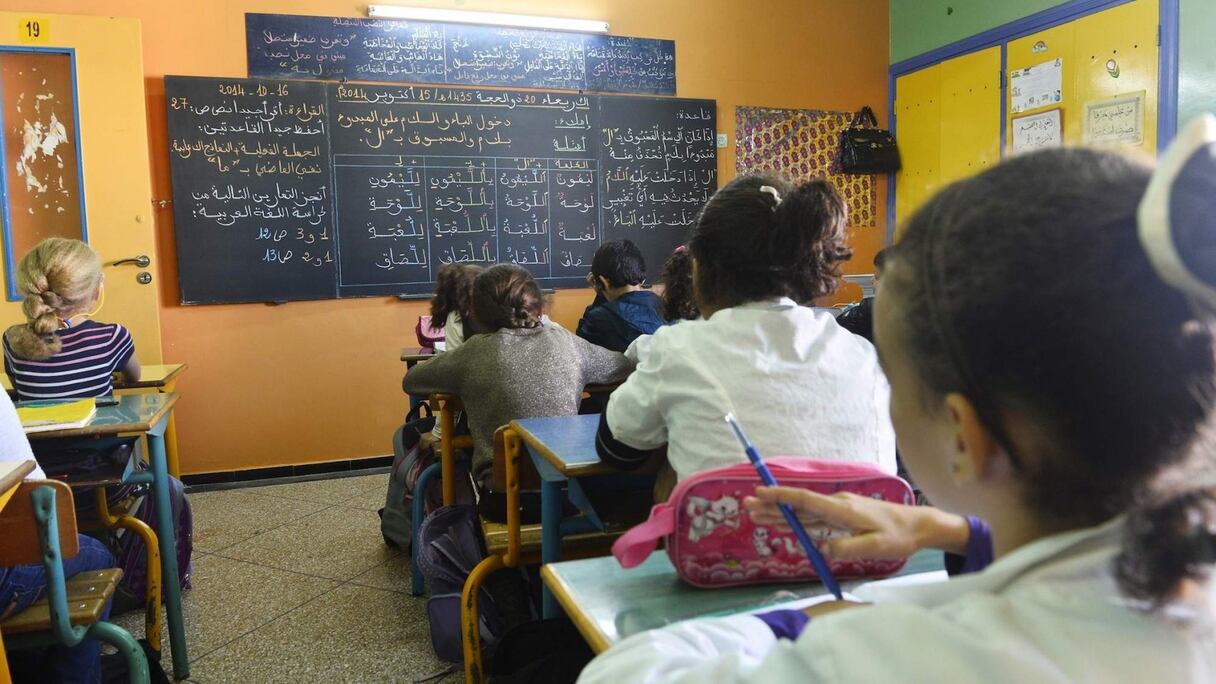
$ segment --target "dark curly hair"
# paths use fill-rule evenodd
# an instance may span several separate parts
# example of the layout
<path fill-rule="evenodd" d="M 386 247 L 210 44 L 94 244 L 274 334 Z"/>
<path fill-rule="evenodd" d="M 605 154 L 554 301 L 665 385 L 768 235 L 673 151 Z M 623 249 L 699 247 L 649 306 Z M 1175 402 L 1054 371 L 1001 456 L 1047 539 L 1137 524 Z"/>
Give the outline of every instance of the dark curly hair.
<path fill-rule="evenodd" d="M 699 318 L 701 314 L 695 299 L 692 277 L 692 256 L 686 248 L 681 248 L 671 255 L 662 268 L 660 280 L 664 287 L 663 294 L 663 316 L 667 321 L 694 320 Z"/>
<path fill-rule="evenodd" d="M 816 179 L 795 187 L 778 176 L 765 174 L 738 177 L 714 194 L 700 213 L 689 245 L 698 267 L 696 283 L 697 299 L 701 307 L 725 308 L 749 302 L 785 296 L 805 305 L 836 290 L 839 280 L 841 264 L 851 258 L 852 252 L 846 241 L 846 207 L 839 193 L 827 181 Z M 778 196 L 760 189 L 765 186 L 773 188 Z"/>
<path fill-rule="evenodd" d="M 946 394 L 958 391 L 969 399 L 1019 475 L 1027 508 L 1059 528 L 1095 525 L 1126 513 L 1122 551 L 1114 566 L 1124 594 L 1156 607 L 1173 601 L 1184 580 L 1208 582 L 1216 562 L 1216 491 L 1210 476 L 1216 468 L 1210 437 L 1216 394 L 1216 338 L 1212 315 L 1194 310 L 1186 297 L 1159 278 L 1138 238 L 1137 208 L 1150 180 L 1151 168 L 1116 154 L 1082 149 L 1056 149 L 1019 156 L 944 189 L 911 217 L 901 239 L 888 256 L 883 295 L 896 297 L 898 312 L 893 328 L 925 385 L 925 400 L 938 406 Z M 1005 423 L 1016 414 L 1034 429 L 1014 440 Z M 1207 481 L 1188 474 L 1207 472 Z"/>
<path fill-rule="evenodd" d="M 515 264 L 498 264 L 487 269 L 477 276 L 474 285 L 472 312 L 479 330 L 490 333 L 503 329 L 532 328 L 539 326 L 543 317 L 544 300 L 539 286 L 529 271 Z"/>
<path fill-rule="evenodd" d="M 449 264 L 442 267 L 437 274 L 435 292 L 430 304 L 430 310 L 434 326 L 442 326 L 450 313 L 454 312 L 464 321 L 471 320 L 472 313 L 471 306 L 474 280 L 484 270 L 479 266 L 468 264 Z"/>

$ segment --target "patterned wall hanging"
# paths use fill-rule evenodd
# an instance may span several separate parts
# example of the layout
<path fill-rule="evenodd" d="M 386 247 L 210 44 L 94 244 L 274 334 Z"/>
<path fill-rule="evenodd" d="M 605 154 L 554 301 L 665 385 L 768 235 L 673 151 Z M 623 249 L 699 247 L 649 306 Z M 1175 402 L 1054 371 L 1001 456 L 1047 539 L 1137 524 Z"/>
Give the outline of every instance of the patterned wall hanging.
<path fill-rule="evenodd" d="M 849 210 L 849 226 L 875 227 L 877 219 L 877 205 L 874 176 L 842 174 L 839 162 L 840 133 L 853 121 L 855 113 L 813 110 L 778 109 L 740 106 L 736 110 L 736 171 L 741 174 L 762 171 L 778 171 L 797 183 L 817 177 L 824 177 L 843 195 Z"/>

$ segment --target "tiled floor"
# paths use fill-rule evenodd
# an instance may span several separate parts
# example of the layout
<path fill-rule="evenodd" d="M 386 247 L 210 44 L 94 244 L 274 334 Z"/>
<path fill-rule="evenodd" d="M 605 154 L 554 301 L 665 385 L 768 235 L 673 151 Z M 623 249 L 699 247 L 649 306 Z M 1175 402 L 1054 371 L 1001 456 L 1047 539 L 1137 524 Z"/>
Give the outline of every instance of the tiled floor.
<path fill-rule="evenodd" d="M 192 681 L 207 684 L 229 682 L 410 682 L 446 668 L 432 654 L 425 614 L 425 598 L 410 596 L 408 558 L 382 543 L 376 511 L 383 503 L 388 474 L 383 474 L 192 494 L 195 540 L 193 588 L 183 599 Z M 142 635 L 142 614 L 137 611 L 115 620 L 138 636 Z M 168 672 L 171 663 L 166 635 L 164 664 Z M 457 674 L 444 681 L 460 681 Z"/>

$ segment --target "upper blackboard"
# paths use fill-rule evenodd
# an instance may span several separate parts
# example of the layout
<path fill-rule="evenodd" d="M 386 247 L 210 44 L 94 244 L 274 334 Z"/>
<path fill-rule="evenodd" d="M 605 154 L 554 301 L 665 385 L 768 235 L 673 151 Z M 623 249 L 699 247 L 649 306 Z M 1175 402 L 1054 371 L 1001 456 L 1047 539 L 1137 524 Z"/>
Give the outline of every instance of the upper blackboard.
<path fill-rule="evenodd" d="M 714 101 L 424 86 L 325 84 L 294 81 L 166 77 L 177 240 L 183 304 L 429 293 L 442 264 L 513 262 L 527 267 L 544 287 L 582 287 L 595 250 L 605 240 L 628 238 L 641 245 L 653 281 L 673 248 L 685 240 L 697 212 L 716 187 L 715 108 Z"/>
<path fill-rule="evenodd" d="M 674 95 L 675 91 L 675 42 L 667 40 L 458 24 L 372 19 L 260 14 L 246 13 L 248 73 L 252 77 L 416 83 L 480 86 L 489 85 L 589 91 Z"/>

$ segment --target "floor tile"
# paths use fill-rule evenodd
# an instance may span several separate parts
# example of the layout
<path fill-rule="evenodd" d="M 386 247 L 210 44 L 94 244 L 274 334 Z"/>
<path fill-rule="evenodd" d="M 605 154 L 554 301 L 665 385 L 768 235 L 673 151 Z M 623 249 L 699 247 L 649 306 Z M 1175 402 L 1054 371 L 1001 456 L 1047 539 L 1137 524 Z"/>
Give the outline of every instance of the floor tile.
<path fill-rule="evenodd" d="M 189 659 L 193 661 L 319 596 L 337 587 L 338 583 L 331 580 L 305 576 L 212 555 L 194 558 L 193 589 L 183 595 L 183 611 L 186 628 Z M 115 622 L 141 639 L 144 634 L 143 613 L 134 611 L 118 617 Z M 167 624 L 165 620 L 162 632 L 163 663 L 167 671 L 171 666 Z"/>
<path fill-rule="evenodd" d="M 361 480 L 361 491 L 351 498 L 341 502 L 342 505 L 372 511 L 376 511 L 384 507 L 389 477 L 387 473 L 363 478 L 351 478 Z"/>
<path fill-rule="evenodd" d="M 260 494 L 254 489 L 197 493 L 189 495 L 193 516 L 195 549 L 202 552 L 212 552 L 251 538 L 268 530 L 300 519 L 324 509 L 330 504 L 284 499 Z"/>
<path fill-rule="evenodd" d="M 440 671 L 448 666 L 436 659 L 431 649 L 423 599 L 366 587 L 345 585 L 308 603 L 285 616 L 206 656 L 193 665 L 192 679 L 209 684 L 233 682 L 405 682 Z"/>
<path fill-rule="evenodd" d="M 376 479 L 383 485 L 387 485 L 386 475 L 363 476 L 327 479 L 266 486 L 247 489 L 241 491 L 254 492 L 262 495 L 316 503 L 337 504 L 365 494 Z"/>
<path fill-rule="evenodd" d="M 385 545 L 379 529 L 379 520 L 375 513 L 360 509 L 335 506 L 218 551 L 218 555 L 309 575 L 342 580 L 350 579 L 401 554 L 399 550 Z"/>
<path fill-rule="evenodd" d="M 407 553 L 384 562 L 349 580 L 349 583 L 364 586 L 404 593 L 411 593 L 411 578 L 410 559 Z"/>

